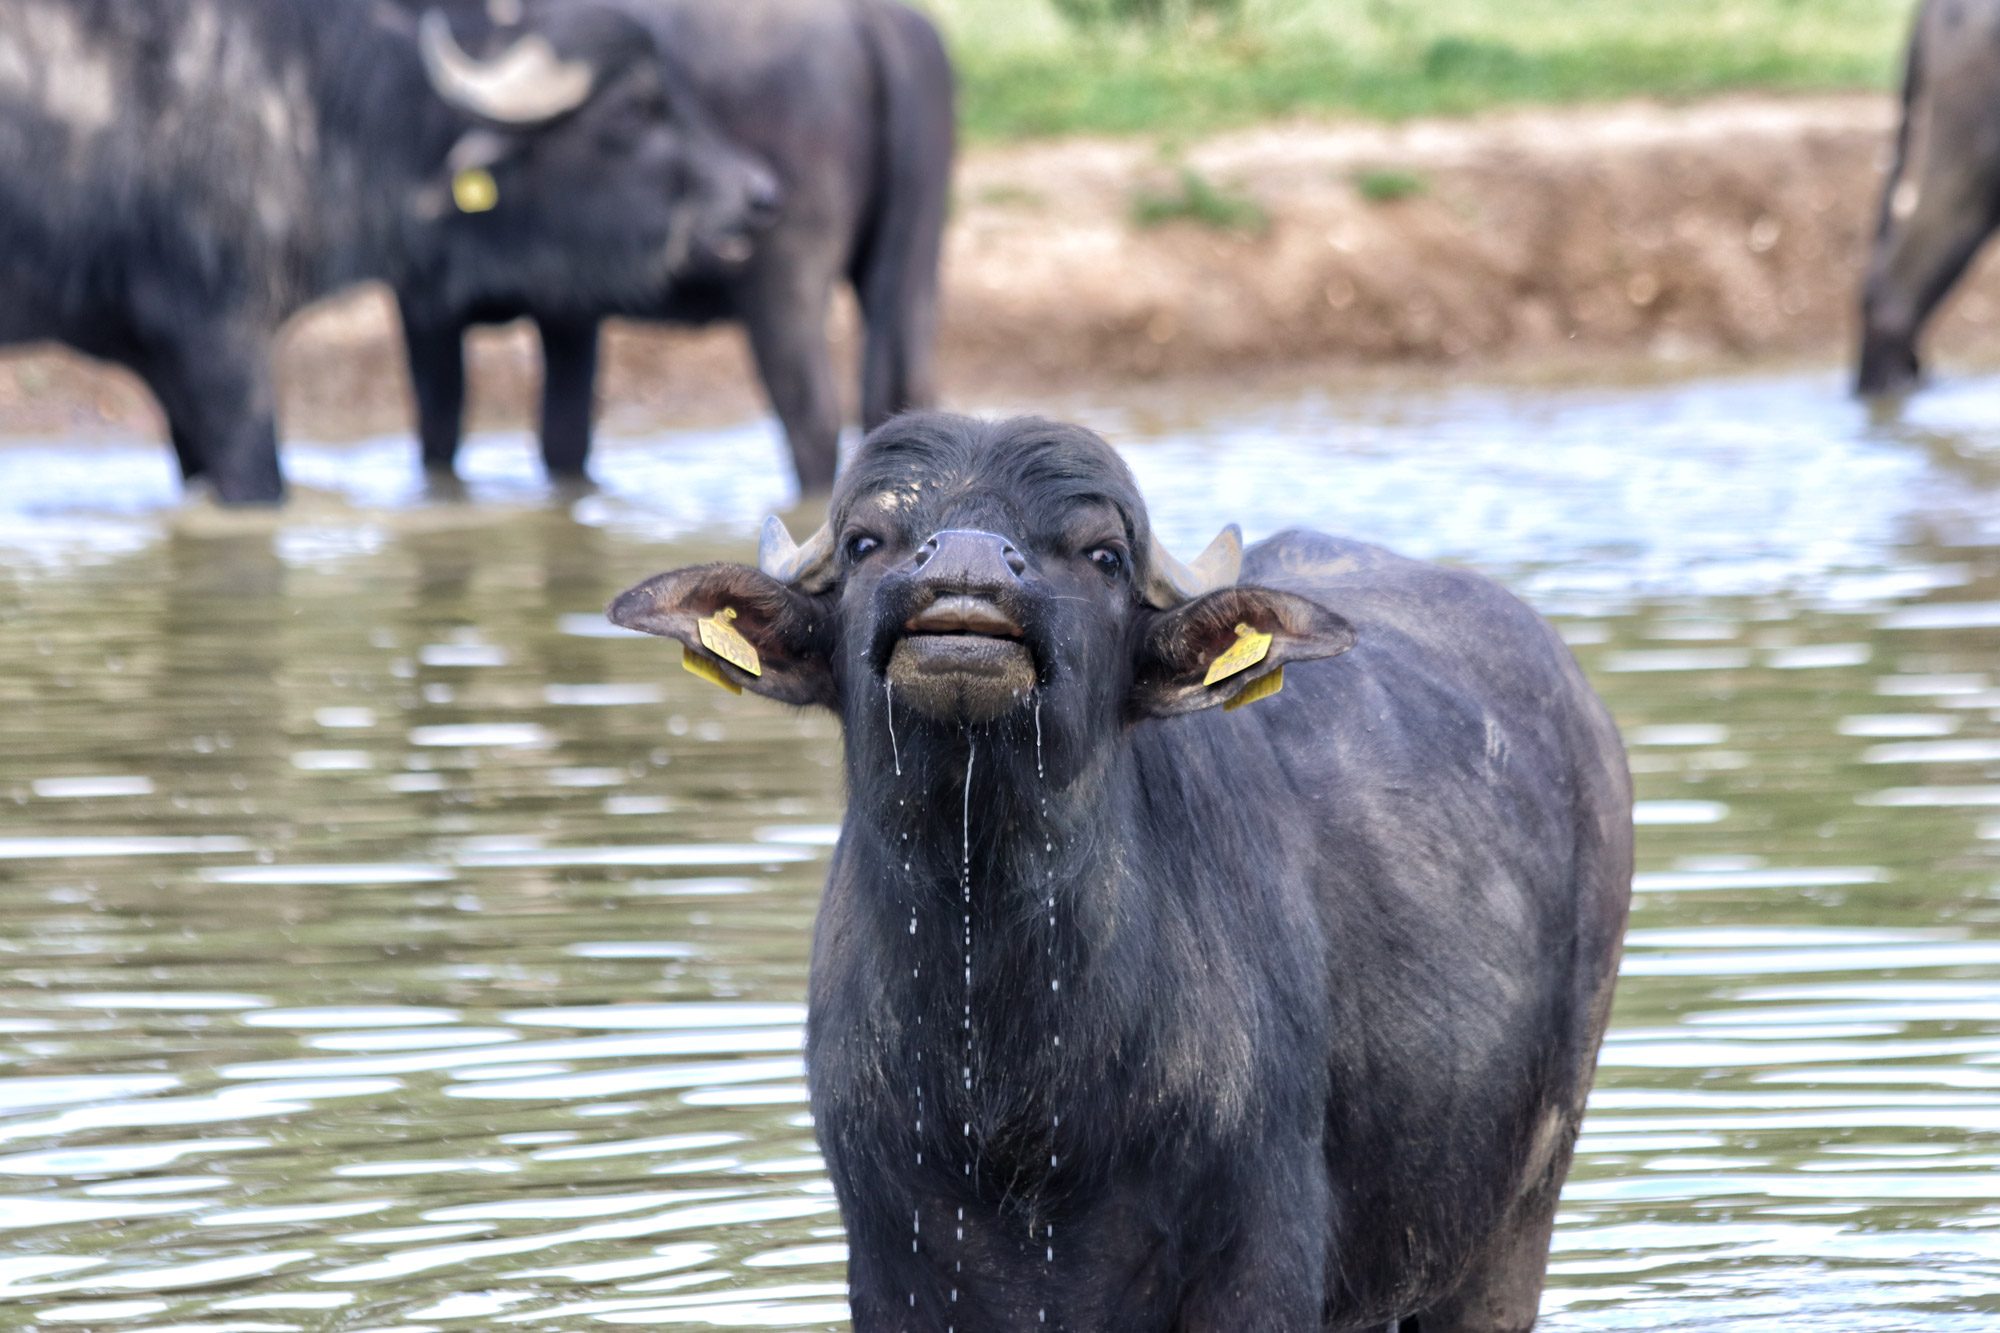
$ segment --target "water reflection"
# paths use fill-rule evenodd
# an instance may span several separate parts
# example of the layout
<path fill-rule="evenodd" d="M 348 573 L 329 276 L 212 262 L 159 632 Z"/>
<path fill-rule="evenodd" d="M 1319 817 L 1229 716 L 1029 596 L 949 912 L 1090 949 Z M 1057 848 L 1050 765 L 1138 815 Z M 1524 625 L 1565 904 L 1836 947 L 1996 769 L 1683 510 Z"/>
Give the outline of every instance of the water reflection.
<path fill-rule="evenodd" d="M 0 996 L 0 1326 L 234 1330 L 838 1327 L 844 1246 L 805 1110 L 799 1053 L 806 937 L 841 803 L 835 725 L 709 689 L 597 613 L 608 594 L 668 564 L 746 554 L 754 520 L 786 499 L 763 427 L 612 443 L 595 495 L 544 494 L 525 439 L 477 440 L 467 504 L 426 497 L 404 441 L 292 451 L 304 501 L 281 518 L 179 511 L 157 449 L 0 448 L 0 900 L 10 924 Z M 1301 520 L 1492 568 L 1552 613 L 1625 724 L 1642 801 L 1639 894 L 1620 1005 L 1557 1237 L 1546 1328 L 1945 1330 L 1989 1326 L 2000 1296 L 2000 691 L 1992 665 L 2000 609 L 2000 382 L 1972 382 L 1873 423 L 1825 377 L 1636 389 L 1311 399 L 1157 413 L 1078 408 L 1120 436 L 1173 541 L 1193 546 L 1231 517 L 1258 534 Z"/>

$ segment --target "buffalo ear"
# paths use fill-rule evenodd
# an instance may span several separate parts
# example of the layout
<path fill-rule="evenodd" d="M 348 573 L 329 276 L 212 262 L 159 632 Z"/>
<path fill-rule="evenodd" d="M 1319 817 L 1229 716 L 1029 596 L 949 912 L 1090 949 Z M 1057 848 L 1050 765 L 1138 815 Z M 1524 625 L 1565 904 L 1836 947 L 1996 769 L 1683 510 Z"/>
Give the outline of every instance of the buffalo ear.
<path fill-rule="evenodd" d="M 686 651 L 714 671 L 700 673 L 787 704 L 838 707 L 831 665 L 834 640 L 833 599 L 809 596 L 748 566 L 719 563 L 671 571 L 655 576 L 619 595 L 608 607 L 607 617 L 617 625 L 679 640 Z M 754 648 L 761 674 L 754 674 L 726 661 L 703 645 L 697 622 L 730 610 L 736 614 L 727 624 Z"/>
<path fill-rule="evenodd" d="M 1356 631 L 1348 620 L 1309 600 L 1291 593 L 1250 586 L 1233 586 L 1205 594 L 1154 617 L 1144 626 L 1136 648 L 1130 712 L 1139 717 L 1168 717 L 1228 703 L 1286 663 L 1333 657 L 1346 651 L 1356 643 Z M 1266 655 L 1254 664 L 1209 685 L 1203 683 L 1213 661 L 1238 642 L 1237 625 L 1272 637 Z"/>

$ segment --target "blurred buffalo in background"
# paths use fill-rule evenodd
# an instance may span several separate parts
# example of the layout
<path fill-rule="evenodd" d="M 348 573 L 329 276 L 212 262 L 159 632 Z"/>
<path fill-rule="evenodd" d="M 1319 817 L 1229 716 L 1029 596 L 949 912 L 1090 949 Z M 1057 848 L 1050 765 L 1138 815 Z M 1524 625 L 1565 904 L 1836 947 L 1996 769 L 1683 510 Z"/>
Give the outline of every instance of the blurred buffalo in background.
<path fill-rule="evenodd" d="M 1865 279 L 1858 391 L 1865 395 L 1895 394 L 1914 388 L 1920 377 L 1916 343 L 1924 325 L 2000 221 L 2000 0 L 1926 0 L 1917 16 L 1909 48 L 1903 94 L 1903 116 L 1894 165 L 1885 187 L 1878 232 Z"/>
<path fill-rule="evenodd" d="M 553 473 L 581 473 L 589 450 L 601 317 L 618 314 L 698 325 L 726 319 L 742 321 L 770 400 L 784 427 L 803 489 L 823 492 L 833 483 L 842 413 L 826 331 L 830 297 L 842 278 L 853 283 L 865 327 L 861 393 L 861 421 L 870 428 L 898 411 L 934 401 L 932 343 L 936 318 L 939 256 L 953 153 L 953 77 L 940 37 L 927 18 L 890 0 L 620 0 L 688 72 L 697 95 L 724 134 L 771 163 L 783 188 L 776 219 L 739 264 L 727 253 L 710 254 L 642 301 L 617 300 L 585 287 L 552 296 L 534 292 L 474 298 L 434 283 L 404 284 L 398 289 L 427 465 L 448 470 L 460 440 L 464 396 L 462 334 L 467 325 L 532 315 L 541 332 L 545 363 L 541 432 L 545 460 Z"/>
<path fill-rule="evenodd" d="M 270 353 L 276 327 L 300 306 L 351 282 L 381 278 L 401 290 L 423 287 L 469 307 L 494 292 L 609 304 L 654 289 L 701 253 L 734 253 L 776 193 L 768 172 L 753 158 L 676 113 L 670 76 L 646 27 L 617 9 L 580 3 L 511 5 L 516 22 L 468 55 L 447 15 L 363 0 L 7 0 L 0 4 L 0 343 L 53 338 L 136 371 L 161 401 L 185 477 L 206 477 L 224 502 L 281 499 Z"/>

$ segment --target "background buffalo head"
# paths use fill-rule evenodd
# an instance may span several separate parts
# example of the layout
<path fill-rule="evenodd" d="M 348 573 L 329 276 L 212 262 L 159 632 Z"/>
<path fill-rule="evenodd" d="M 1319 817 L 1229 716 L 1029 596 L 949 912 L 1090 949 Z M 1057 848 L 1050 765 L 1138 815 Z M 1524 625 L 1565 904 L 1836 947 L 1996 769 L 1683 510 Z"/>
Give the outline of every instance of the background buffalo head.
<path fill-rule="evenodd" d="M 781 189 L 763 161 L 724 138 L 713 126 L 670 53 L 660 51 L 646 27 L 613 8 L 589 4 L 514 4 L 472 9 L 425 8 L 418 14 L 417 41 L 430 91 L 472 122 L 446 155 L 427 211 L 444 226 L 445 299 L 475 300 L 501 293 L 592 310 L 644 299 L 693 262 L 737 263 L 749 257 L 756 234 L 776 217 Z"/>

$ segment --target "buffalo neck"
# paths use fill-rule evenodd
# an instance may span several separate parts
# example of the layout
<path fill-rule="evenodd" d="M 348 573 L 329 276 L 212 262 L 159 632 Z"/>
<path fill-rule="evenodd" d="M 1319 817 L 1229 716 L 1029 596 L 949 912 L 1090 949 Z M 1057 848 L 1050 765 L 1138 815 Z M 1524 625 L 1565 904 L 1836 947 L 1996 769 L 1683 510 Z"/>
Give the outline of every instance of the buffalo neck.
<path fill-rule="evenodd" d="M 842 858 L 851 898 L 844 908 L 866 919 L 865 931 L 894 962 L 875 976 L 876 998 L 901 1016 L 926 1015 L 912 1036 L 925 1045 L 962 1049 L 970 1029 L 975 1066 L 984 1058 L 1014 1070 L 1044 1066 L 1056 1053 L 1055 1040 L 1084 994 L 1080 983 L 1091 962 L 1111 947 L 1115 923 L 1124 949 L 1141 943 L 1145 932 L 1129 888 L 1135 875 L 1137 770 L 1131 747 L 1106 734 L 1083 746 L 1060 742 L 1046 720 L 1039 747 L 1032 706 L 986 726 L 956 727 L 909 718 L 891 704 L 867 728 L 848 727 L 849 810 Z M 892 715 L 900 729 L 892 747 L 885 724 Z M 1096 1016 L 1117 1027 L 1117 1015 L 1100 1011 Z"/>

